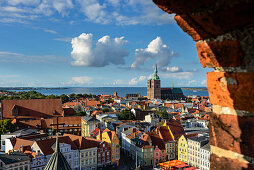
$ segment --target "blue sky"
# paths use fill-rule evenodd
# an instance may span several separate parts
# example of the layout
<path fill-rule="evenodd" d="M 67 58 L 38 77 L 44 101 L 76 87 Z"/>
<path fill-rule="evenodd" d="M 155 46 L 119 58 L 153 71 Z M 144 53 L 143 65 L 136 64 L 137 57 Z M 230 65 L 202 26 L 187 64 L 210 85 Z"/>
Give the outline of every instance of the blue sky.
<path fill-rule="evenodd" d="M 32 86 L 36 87 L 40 86 L 49 87 L 80 86 L 85 87 L 94 86 L 98 87 L 105 86 L 146 86 L 146 80 L 150 78 L 153 71 L 154 64 L 157 63 L 163 87 L 178 86 L 206 86 L 206 73 L 210 69 L 203 69 L 200 64 L 197 55 L 194 41 L 185 33 L 179 28 L 173 19 L 173 15 L 170 15 L 163 12 L 149 0 L 104 0 L 106 1 L 92 0 L 3 0 L 0 3 L 0 86 Z"/>

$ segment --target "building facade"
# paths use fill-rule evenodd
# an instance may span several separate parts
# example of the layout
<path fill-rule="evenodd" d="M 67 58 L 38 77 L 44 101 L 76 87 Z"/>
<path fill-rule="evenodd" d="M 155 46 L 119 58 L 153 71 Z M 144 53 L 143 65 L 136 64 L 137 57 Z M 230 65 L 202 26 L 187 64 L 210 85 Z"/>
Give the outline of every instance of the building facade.
<path fill-rule="evenodd" d="M 94 131 L 97 127 L 98 129 L 99 123 L 100 121 L 97 119 L 93 117 L 87 116 L 83 117 L 82 116 L 81 123 L 81 136 L 84 137 L 88 137 L 90 136 L 92 131 Z"/>
<path fill-rule="evenodd" d="M 30 158 L 25 154 L 21 152 L 9 152 L 5 154 L 0 154 L 0 170 L 30 170 Z"/>
<path fill-rule="evenodd" d="M 109 144 L 111 148 L 111 164 L 113 165 L 117 165 L 117 166 L 119 165 L 120 155 L 120 147 L 119 140 L 115 131 L 112 131 L 108 129 L 106 129 L 102 132 L 101 139 L 101 140 L 106 142 L 109 143 Z"/>
<path fill-rule="evenodd" d="M 203 170 L 210 170 L 210 145 L 209 143 L 207 144 L 202 147 L 201 146 L 200 153 L 200 169 Z"/>
<path fill-rule="evenodd" d="M 178 143 L 178 160 L 185 162 L 188 162 L 188 144 L 186 139 L 184 135 L 183 135 L 179 138 Z"/>
<path fill-rule="evenodd" d="M 207 136 L 198 136 L 196 137 L 188 138 L 188 164 L 195 167 L 200 168 L 200 149 L 209 142 L 209 137 Z"/>

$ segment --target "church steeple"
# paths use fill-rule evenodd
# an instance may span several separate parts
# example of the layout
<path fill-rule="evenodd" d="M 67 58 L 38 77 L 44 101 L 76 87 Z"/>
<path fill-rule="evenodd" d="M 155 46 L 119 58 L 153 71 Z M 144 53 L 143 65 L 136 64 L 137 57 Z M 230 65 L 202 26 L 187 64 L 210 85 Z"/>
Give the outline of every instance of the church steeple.
<path fill-rule="evenodd" d="M 48 162 L 44 169 L 45 170 L 71 170 L 71 167 L 70 166 L 63 155 L 60 151 L 59 144 L 58 134 L 57 133 L 56 141 L 55 146 L 56 144 L 55 150 Z"/>
<path fill-rule="evenodd" d="M 154 75 L 152 79 L 153 80 L 160 80 L 159 76 L 158 75 L 157 64 L 155 64 Z"/>

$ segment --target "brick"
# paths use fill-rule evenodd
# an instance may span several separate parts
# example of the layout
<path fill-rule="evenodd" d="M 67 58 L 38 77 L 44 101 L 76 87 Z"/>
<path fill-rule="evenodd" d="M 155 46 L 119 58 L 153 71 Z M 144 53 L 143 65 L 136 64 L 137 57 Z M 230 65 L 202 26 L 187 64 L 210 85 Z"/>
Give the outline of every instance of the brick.
<path fill-rule="evenodd" d="M 222 41 L 209 41 L 208 43 L 204 41 L 202 42 L 198 42 L 196 43 L 197 51 L 199 58 L 200 61 L 203 67 L 235 67 L 244 66 L 245 64 L 242 51 L 238 42 L 234 40 L 224 40 Z"/>
<path fill-rule="evenodd" d="M 254 135 L 252 133 L 254 130 L 253 121 L 254 123 L 254 117 L 245 117 L 233 115 L 218 115 L 214 113 L 211 113 L 210 118 L 210 129 L 209 127 L 210 135 L 210 143 L 211 145 L 219 147 L 226 150 L 230 150 L 237 153 L 245 155 L 250 157 L 254 157 L 254 152 L 253 154 L 254 147 L 253 143 L 254 139 Z"/>
<path fill-rule="evenodd" d="M 210 169 L 231 170 L 238 170 L 242 169 L 247 170 L 252 170 L 254 169 L 254 165 L 253 164 L 249 164 L 240 162 L 236 159 L 231 159 L 223 157 L 218 157 L 217 155 L 213 154 L 211 154 L 210 161 Z"/>
<path fill-rule="evenodd" d="M 254 73 L 252 72 L 248 73 L 240 72 L 236 73 L 216 72 L 211 72 L 207 73 L 207 86 L 211 103 L 215 105 L 219 105 L 224 107 L 228 107 L 232 109 L 239 110 L 243 110 L 251 112 L 254 112 L 254 78 Z"/>
<path fill-rule="evenodd" d="M 252 2 L 244 2 L 246 3 L 241 3 L 241 5 L 235 5 L 231 7 L 226 4 L 228 6 L 225 10 L 225 8 L 219 8 L 215 10 L 208 13 L 207 11 L 202 12 L 195 14 L 189 16 L 194 20 L 196 24 L 203 28 L 205 28 L 206 32 L 207 32 L 213 35 L 221 35 L 232 30 L 248 26 L 253 26 L 254 10 L 253 11 L 254 3 Z"/>
<path fill-rule="evenodd" d="M 164 11 L 170 13 L 179 13 L 177 14 L 184 13 L 188 13 L 195 10 L 196 9 L 206 6 L 214 4 L 217 1 L 215 0 L 204 0 L 206 1 L 194 0 L 189 1 L 183 0 L 153 0 L 154 3 L 160 8 Z"/>
<path fill-rule="evenodd" d="M 206 33 L 204 29 L 196 25 L 188 15 L 176 15 L 174 18 L 179 26 L 181 27 L 181 29 L 192 37 L 194 41 L 198 41 L 204 39 L 210 38 L 216 36 L 209 35 L 211 34 Z"/>

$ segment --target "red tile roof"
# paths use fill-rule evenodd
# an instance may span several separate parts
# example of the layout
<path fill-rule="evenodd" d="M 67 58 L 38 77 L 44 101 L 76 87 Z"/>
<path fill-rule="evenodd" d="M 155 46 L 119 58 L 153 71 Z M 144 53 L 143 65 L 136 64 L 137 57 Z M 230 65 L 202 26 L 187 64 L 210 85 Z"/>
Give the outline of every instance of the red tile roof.
<path fill-rule="evenodd" d="M 160 139 L 160 136 L 155 132 L 147 132 L 147 133 L 150 137 L 152 141 L 152 145 L 155 146 L 159 146 L 157 147 L 161 150 L 165 150 L 165 143 L 161 137 Z"/>
<path fill-rule="evenodd" d="M 182 126 L 180 121 L 178 120 L 171 119 L 170 121 L 167 121 L 167 127 L 168 125 L 170 129 L 174 136 L 175 140 L 177 140 L 183 135 L 185 135 L 185 132 L 183 126 Z"/>
<path fill-rule="evenodd" d="M 157 131 L 159 135 L 163 140 L 165 142 L 173 141 L 173 139 L 168 128 L 169 127 L 163 126 L 159 126 L 161 127 L 157 127 L 156 131 Z"/>
<path fill-rule="evenodd" d="M 31 99 L 29 100 L 2 100 L 2 118 L 15 118 L 12 114 L 13 108 L 17 109 L 18 113 L 19 114 L 15 117 L 17 118 L 36 118 L 51 117 L 56 116 L 63 115 L 63 111 L 62 104 L 60 99 Z"/>
<path fill-rule="evenodd" d="M 51 138 L 42 140 L 40 140 L 36 141 L 37 144 L 44 155 L 49 155 L 53 153 L 54 151 L 52 147 L 55 143 L 56 141 L 56 137 Z M 60 136 L 59 139 L 59 143 L 64 143 L 69 144 L 71 145 L 71 149 L 74 150 L 78 149 L 78 148 L 75 144 L 70 138 L 71 137 L 65 136 Z"/>

